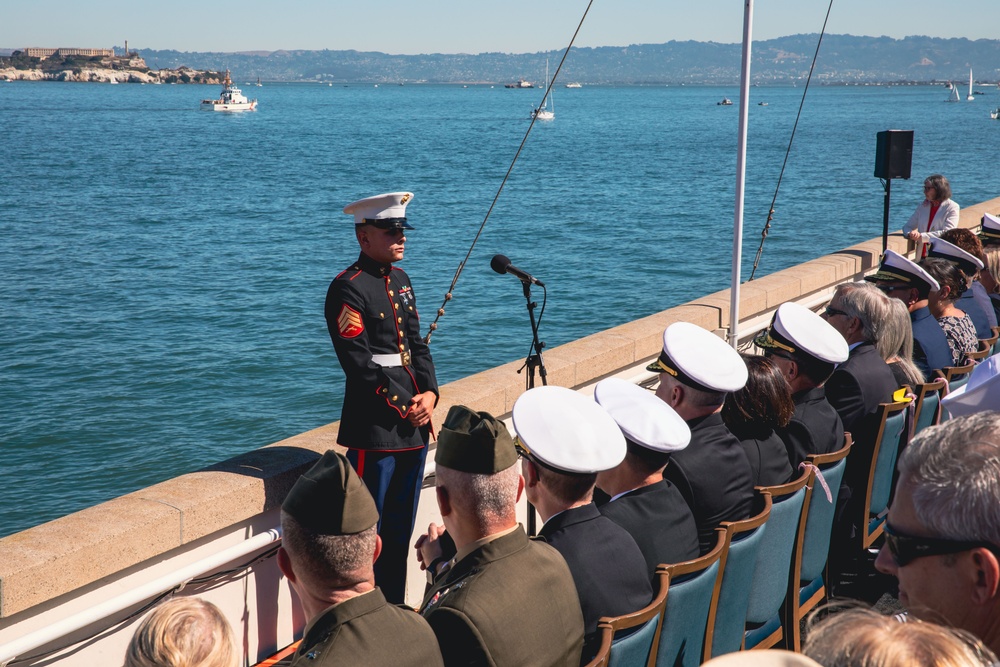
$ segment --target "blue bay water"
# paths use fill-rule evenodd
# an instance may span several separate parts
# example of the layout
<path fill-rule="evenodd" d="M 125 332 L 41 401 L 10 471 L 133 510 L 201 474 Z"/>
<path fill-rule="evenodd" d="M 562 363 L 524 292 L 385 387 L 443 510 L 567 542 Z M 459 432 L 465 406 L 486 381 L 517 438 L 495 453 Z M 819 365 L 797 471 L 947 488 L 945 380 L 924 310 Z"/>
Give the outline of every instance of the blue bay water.
<path fill-rule="evenodd" d="M 0 313 L 0 535 L 8 534 L 339 419 L 343 379 L 322 316 L 327 283 L 358 255 L 345 203 L 379 192 L 406 189 L 417 193 L 407 212 L 414 225 L 403 266 L 413 278 L 426 330 L 495 195 L 542 91 L 468 86 L 336 86 L 277 84 L 246 90 L 260 98 L 259 112 L 236 115 L 198 111 L 198 100 L 216 94 L 216 87 L 20 83 L 0 84 Z M 555 90 L 556 121 L 536 124 L 431 340 L 441 383 L 525 356 L 531 335 L 519 282 L 489 270 L 491 255 L 501 253 L 548 284 L 548 303 L 540 329 L 549 347 L 637 318 L 728 286 L 739 108 L 715 106 L 722 96 L 739 97 L 734 87 L 588 87 Z M 945 104 L 946 90 L 936 87 L 812 87 L 793 147 L 759 273 L 767 273 L 881 234 L 882 189 L 873 172 L 875 133 L 886 128 L 915 129 L 913 180 L 894 182 L 891 229 L 899 229 L 919 200 L 924 175 L 946 173 L 960 205 L 997 197 L 995 158 L 1000 147 L 1000 124 L 988 117 L 1000 100 L 994 87 L 973 103 Z M 762 87 L 751 90 L 743 277 L 747 276 L 768 209 L 802 89 Z"/>

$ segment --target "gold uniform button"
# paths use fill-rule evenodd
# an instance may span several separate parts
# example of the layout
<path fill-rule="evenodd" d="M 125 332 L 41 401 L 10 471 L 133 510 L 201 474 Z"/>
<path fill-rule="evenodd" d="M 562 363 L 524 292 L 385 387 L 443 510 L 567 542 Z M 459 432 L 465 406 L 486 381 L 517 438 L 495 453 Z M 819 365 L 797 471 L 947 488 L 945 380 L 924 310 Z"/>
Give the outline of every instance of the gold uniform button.
<path fill-rule="evenodd" d="M 413 307 L 411 305 L 409 308 L 410 311 L 413 311 Z"/>
<path fill-rule="evenodd" d="M 397 319 L 398 323 L 402 323 L 403 321 L 404 320 L 400 317 L 398 318 Z"/>
<path fill-rule="evenodd" d="M 399 338 L 403 338 L 404 335 L 403 332 L 400 331 L 398 334 Z"/>
<path fill-rule="evenodd" d="M 394 296 L 394 291 L 390 290 L 389 292 L 389 296 L 391 297 Z"/>
<path fill-rule="evenodd" d="M 397 302 L 395 305 L 394 303 L 394 307 L 397 311 L 399 309 L 399 305 Z"/>
<path fill-rule="evenodd" d="M 405 347 L 402 343 L 401 345 L 400 343 L 399 348 L 401 351 L 405 350 Z"/>
<path fill-rule="evenodd" d="M 385 316 L 384 313 L 380 313 L 380 318 L 383 318 L 383 320 Z"/>
<path fill-rule="evenodd" d="M 394 402 L 398 400 L 398 395 L 393 395 L 392 400 Z"/>

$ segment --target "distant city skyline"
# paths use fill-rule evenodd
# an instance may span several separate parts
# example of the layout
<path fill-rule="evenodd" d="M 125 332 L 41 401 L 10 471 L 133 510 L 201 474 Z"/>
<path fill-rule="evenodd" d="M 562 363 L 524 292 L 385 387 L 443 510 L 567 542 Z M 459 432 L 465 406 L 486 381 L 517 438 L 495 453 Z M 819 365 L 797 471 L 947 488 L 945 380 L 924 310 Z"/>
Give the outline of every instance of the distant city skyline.
<path fill-rule="evenodd" d="M 123 46 L 126 39 L 132 49 L 172 49 L 182 51 L 360 50 L 397 54 L 506 52 L 515 54 L 564 49 L 587 5 L 587 0 L 509 0 L 487 3 L 471 0 L 371 0 L 347 3 L 342 0 L 290 0 L 280 3 L 258 0 L 174 1 L 166 5 L 113 3 L 106 0 L 94 0 L 84 5 L 68 0 L 50 0 L 41 6 L 23 2 L 4 9 L 4 20 L 0 25 L 0 48 Z M 736 0 L 704 0 L 696 4 L 677 0 L 596 0 L 575 44 L 581 47 L 614 46 L 687 40 L 732 43 L 741 42 L 743 3 Z M 993 39 L 1000 21 L 1000 4 L 994 0 L 960 0 L 945 7 L 937 0 L 835 0 L 826 32 L 899 38 L 914 35 L 948 38 Z M 792 34 L 820 32 L 828 0 L 755 0 L 754 40 L 764 40 Z"/>

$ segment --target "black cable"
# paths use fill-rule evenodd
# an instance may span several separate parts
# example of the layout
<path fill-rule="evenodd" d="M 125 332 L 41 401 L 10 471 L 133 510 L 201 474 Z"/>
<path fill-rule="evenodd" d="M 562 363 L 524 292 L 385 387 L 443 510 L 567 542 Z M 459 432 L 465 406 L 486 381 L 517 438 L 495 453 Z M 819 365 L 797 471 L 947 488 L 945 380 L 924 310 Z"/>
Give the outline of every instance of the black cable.
<path fill-rule="evenodd" d="M 440 307 L 437 311 L 434 321 L 430 325 L 429 330 L 423 341 L 429 344 L 432 334 L 438 327 L 438 320 L 445 314 L 445 305 L 452 299 L 454 289 L 463 270 L 496 204 L 530 134 L 536 120 L 536 115 L 532 114 L 531 121 L 507 171 L 473 240 L 465 257 L 459 264 L 448 290 Z M 554 75 L 548 83 L 542 102 L 543 105 L 551 92 L 552 88 L 575 41 L 594 0 L 590 0 L 570 41 L 561 58 Z"/>
<path fill-rule="evenodd" d="M 834 0 L 830 0 L 827 11 L 811 65 L 789 141 L 770 207 L 767 219 L 761 233 L 761 241 L 756 254 L 751 274 L 747 281 L 752 281 L 762 256 L 763 246 L 769 232 L 775 211 L 775 205 L 782 179 L 789 157 L 792 144 L 816 63 L 832 6 Z"/>

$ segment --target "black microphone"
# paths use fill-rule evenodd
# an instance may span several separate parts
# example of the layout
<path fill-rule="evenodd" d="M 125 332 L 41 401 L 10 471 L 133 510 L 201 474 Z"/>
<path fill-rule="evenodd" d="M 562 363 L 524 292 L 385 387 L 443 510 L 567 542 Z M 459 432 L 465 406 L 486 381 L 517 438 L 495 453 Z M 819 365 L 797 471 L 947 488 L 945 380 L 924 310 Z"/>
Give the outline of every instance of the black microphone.
<path fill-rule="evenodd" d="M 511 274 L 523 282 L 534 284 L 544 288 L 545 284 L 528 273 L 512 265 L 510 259 L 501 254 L 496 254 L 491 261 L 491 268 L 499 274 Z"/>

